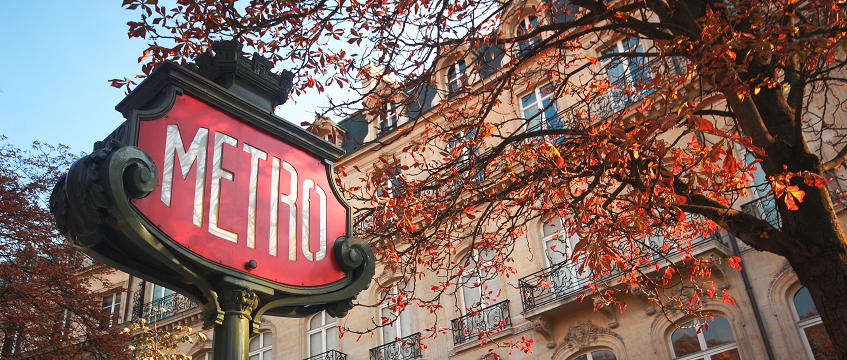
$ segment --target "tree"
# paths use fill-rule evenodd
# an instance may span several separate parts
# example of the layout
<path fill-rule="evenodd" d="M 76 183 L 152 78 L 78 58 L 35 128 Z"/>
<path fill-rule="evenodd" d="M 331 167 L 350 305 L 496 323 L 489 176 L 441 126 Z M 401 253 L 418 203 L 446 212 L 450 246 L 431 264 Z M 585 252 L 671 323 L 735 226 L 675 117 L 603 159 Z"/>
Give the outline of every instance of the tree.
<path fill-rule="evenodd" d="M 112 321 L 111 313 L 103 309 L 102 299 L 90 290 L 90 286 L 108 271 L 104 266 L 88 266 L 90 260 L 72 247 L 64 244 L 46 207 L 49 192 L 61 174 L 65 172 L 73 158 L 65 146 L 55 147 L 35 142 L 29 151 L 19 150 L 6 142 L 0 145 L 0 340 L 0 356 L 4 359 L 36 358 L 43 359 L 125 359 L 122 348 L 126 338 L 117 334 L 119 329 L 108 327 Z"/>
<path fill-rule="evenodd" d="M 570 258 L 591 274 L 606 303 L 615 303 L 602 286 L 608 276 L 648 291 L 653 300 L 698 311 L 698 297 L 715 295 L 707 277 L 711 259 L 691 259 L 649 275 L 655 256 L 688 249 L 692 240 L 722 227 L 753 248 L 784 256 L 809 290 L 841 359 L 847 358 L 847 237 L 838 221 L 827 186 L 847 158 L 845 138 L 845 4 L 839 1 L 673 0 L 664 1 L 520 0 L 295 2 L 254 1 L 244 6 L 231 2 L 180 1 L 174 9 L 159 7 L 156 1 L 124 1 L 125 7 L 142 11 L 142 21 L 129 23 L 129 35 L 151 41 L 141 60 L 145 75 L 166 59 L 185 62 L 209 46 L 213 39 L 234 38 L 281 63 L 297 63 L 296 93 L 314 88 L 354 86 L 362 96 L 326 110 L 350 111 L 360 104 L 369 116 L 375 117 L 389 104 L 407 104 L 410 110 L 436 92 L 435 118 L 409 112 L 414 125 L 400 128 L 415 163 L 398 170 L 393 159 L 383 159 L 371 169 L 341 169 L 358 175 L 363 185 L 347 188 L 349 196 L 364 205 L 358 208 L 379 259 L 410 279 L 425 271 L 449 274 L 437 296 L 454 292 L 470 259 L 453 259 L 450 249 L 463 238 L 497 256 L 490 268 L 497 274 L 511 273 L 508 256 L 528 220 L 549 216 L 565 218 L 564 232 L 581 237 Z M 515 93 L 550 82 L 535 96 L 573 99 L 577 105 L 563 110 L 544 102 L 536 112 L 523 112 Z M 763 197 L 756 205 L 760 216 L 739 210 L 739 199 L 755 191 Z M 671 241 L 658 248 L 645 240 L 658 234 Z M 421 306 L 440 307 L 438 297 L 418 300 Z M 113 81 L 114 86 L 132 86 L 131 79 Z M 359 74 L 369 79 L 364 86 L 354 85 Z M 680 296 L 687 289 L 691 302 L 683 303 Z M 455 78 L 456 86 L 438 86 Z M 760 183 L 754 175 L 761 171 L 766 175 Z"/>

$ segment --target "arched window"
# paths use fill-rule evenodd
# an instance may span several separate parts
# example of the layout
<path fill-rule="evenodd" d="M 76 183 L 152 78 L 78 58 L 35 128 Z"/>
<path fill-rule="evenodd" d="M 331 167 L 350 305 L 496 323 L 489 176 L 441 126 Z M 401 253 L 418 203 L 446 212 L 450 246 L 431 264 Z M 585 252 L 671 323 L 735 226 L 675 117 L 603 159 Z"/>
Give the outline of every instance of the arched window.
<path fill-rule="evenodd" d="M 257 335 L 250 339 L 248 351 L 248 360 L 273 360 L 272 350 L 273 336 L 272 332 L 265 332 Z"/>
<path fill-rule="evenodd" d="M 792 303 L 796 322 L 801 331 L 801 335 L 804 339 L 805 346 L 808 354 L 811 359 L 819 360 L 826 359 L 838 359 L 835 350 L 825 330 L 818 312 L 809 292 L 807 288 L 803 287 L 795 293 Z"/>
<path fill-rule="evenodd" d="M 539 26 L 538 18 L 535 16 L 529 16 L 522 19 L 519 24 L 516 33 L 517 36 L 523 35 L 528 33 L 532 31 Z M 521 56 L 527 52 L 531 47 L 540 42 L 541 39 L 540 36 L 534 36 L 536 37 L 519 42 L 518 47 L 518 56 Z"/>
<path fill-rule="evenodd" d="M 673 333 L 671 337 L 671 348 L 675 359 L 680 360 L 696 359 L 711 360 L 736 360 L 740 358 L 736 343 L 729 323 L 726 318 L 719 316 L 715 316 L 713 321 L 708 321 L 708 329 L 704 326 L 698 329 L 693 327 L 677 329 Z M 693 325 L 689 321 L 684 327 Z"/>
<path fill-rule="evenodd" d="M 309 356 L 314 356 L 328 351 L 337 349 L 338 329 L 336 323 L 336 319 L 327 314 L 325 310 L 313 316 L 309 321 L 309 329 L 308 333 L 309 339 Z"/>
<path fill-rule="evenodd" d="M 464 60 L 460 60 L 455 63 L 449 67 L 447 75 L 447 86 L 448 94 L 453 94 L 457 92 L 464 84 L 464 78 L 466 74 L 466 64 Z"/>
<path fill-rule="evenodd" d="M 212 360 L 212 356 L 211 352 L 207 352 L 199 355 L 195 355 L 193 359 L 196 360 Z"/>
<path fill-rule="evenodd" d="M 613 351 L 607 350 L 596 350 L 581 355 L 574 358 L 573 360 L 617 360 L 617 359 Z"/>

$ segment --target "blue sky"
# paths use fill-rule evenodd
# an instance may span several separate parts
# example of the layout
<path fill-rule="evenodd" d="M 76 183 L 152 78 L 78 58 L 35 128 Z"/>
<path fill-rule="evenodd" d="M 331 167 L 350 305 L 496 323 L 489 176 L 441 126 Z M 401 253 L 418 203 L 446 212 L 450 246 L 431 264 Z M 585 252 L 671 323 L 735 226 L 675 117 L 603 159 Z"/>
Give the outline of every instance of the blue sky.
<path fill-rule="evenodd" d="M 110 87 L 108 79 L 130 77 L 140 73 L 140 66 L 136 61 L 147 44 L 141 39 L 128 39 L 126 21 L 137 21 L 138 12 L 122 9 L 118 0 L 59 1 L 53 0 L 34 2 L 18 0 L 0 1 L 0 92 L 0 134 L 7 136 L 10 143 L 18 147 L 26 147 L 34 141 L 69 145 L 73 152 L 90 151 L 94 142 L 102 139 L 124 120 L 114 107 L 124 96 L 123 90 Z M 285 118 L 296 123 L 314 120 L 314 110 L 325 102 L 323 95 L 308 94 L 277 108 L 277 114 L 285 114 Z"/>

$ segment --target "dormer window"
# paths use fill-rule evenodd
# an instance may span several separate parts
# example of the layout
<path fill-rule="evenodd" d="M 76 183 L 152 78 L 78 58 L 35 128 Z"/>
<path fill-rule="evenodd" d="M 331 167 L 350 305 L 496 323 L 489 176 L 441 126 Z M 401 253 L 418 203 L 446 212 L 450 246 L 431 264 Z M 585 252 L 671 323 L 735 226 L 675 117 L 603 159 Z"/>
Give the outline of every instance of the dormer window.
<path fill-rule="evenodd" d="M 379 132 L 379 136 L 384 135 L 397 129 L 399 118 L 396 104 L 392 103 L 388 103 L 385 107 L 385 111 L 383 120 L 380 125 Z"/>
<path fill-rule="evenodd" d="M 455 94 L 464 84 L 465 73 L 466 69 L 466 65 L 464 60 L 459 60 L 448 69 L 447 78 L 447 89 L 449 94 Z"/>
<path fill-rule="evenodd" d="M 518 36 L 526 34 L 532 31 L 540 25 L 536 16 L 528 16 L 520 21 L 516 34 Z M 540 36 L 534 36 L 536 37 L 519 42 L 518 47 L 518 56 L 522 55 L 529 51 L 530 48 L 539 43 L 541 39 Z"/>

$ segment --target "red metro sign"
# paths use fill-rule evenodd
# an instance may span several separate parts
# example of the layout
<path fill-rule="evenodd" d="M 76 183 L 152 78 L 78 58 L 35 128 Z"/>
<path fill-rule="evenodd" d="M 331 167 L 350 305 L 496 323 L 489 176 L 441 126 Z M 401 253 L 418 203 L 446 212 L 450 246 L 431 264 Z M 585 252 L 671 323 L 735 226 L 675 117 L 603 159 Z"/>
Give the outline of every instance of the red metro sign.
<path fill-rule="evenodd" d="M 346 211 L 329 181 L 328 166 L 322 159 L 290 145 L 187 94 L 178 97 L 167 115 L 154 120 L 140 122 L 137 146 L 150 154 L 158 170 L 159 185 L 146 197 L 132 200 L 133 205 L 153 224 L 182 246 L 208 260 L 273 281 L 294 286 L 317 286 L 341 280 L 345 275 L 331 256 L 332 247 L 336 239 L 346 235 Z M 253 269 L 248 265 L 255 260 Z"/>

